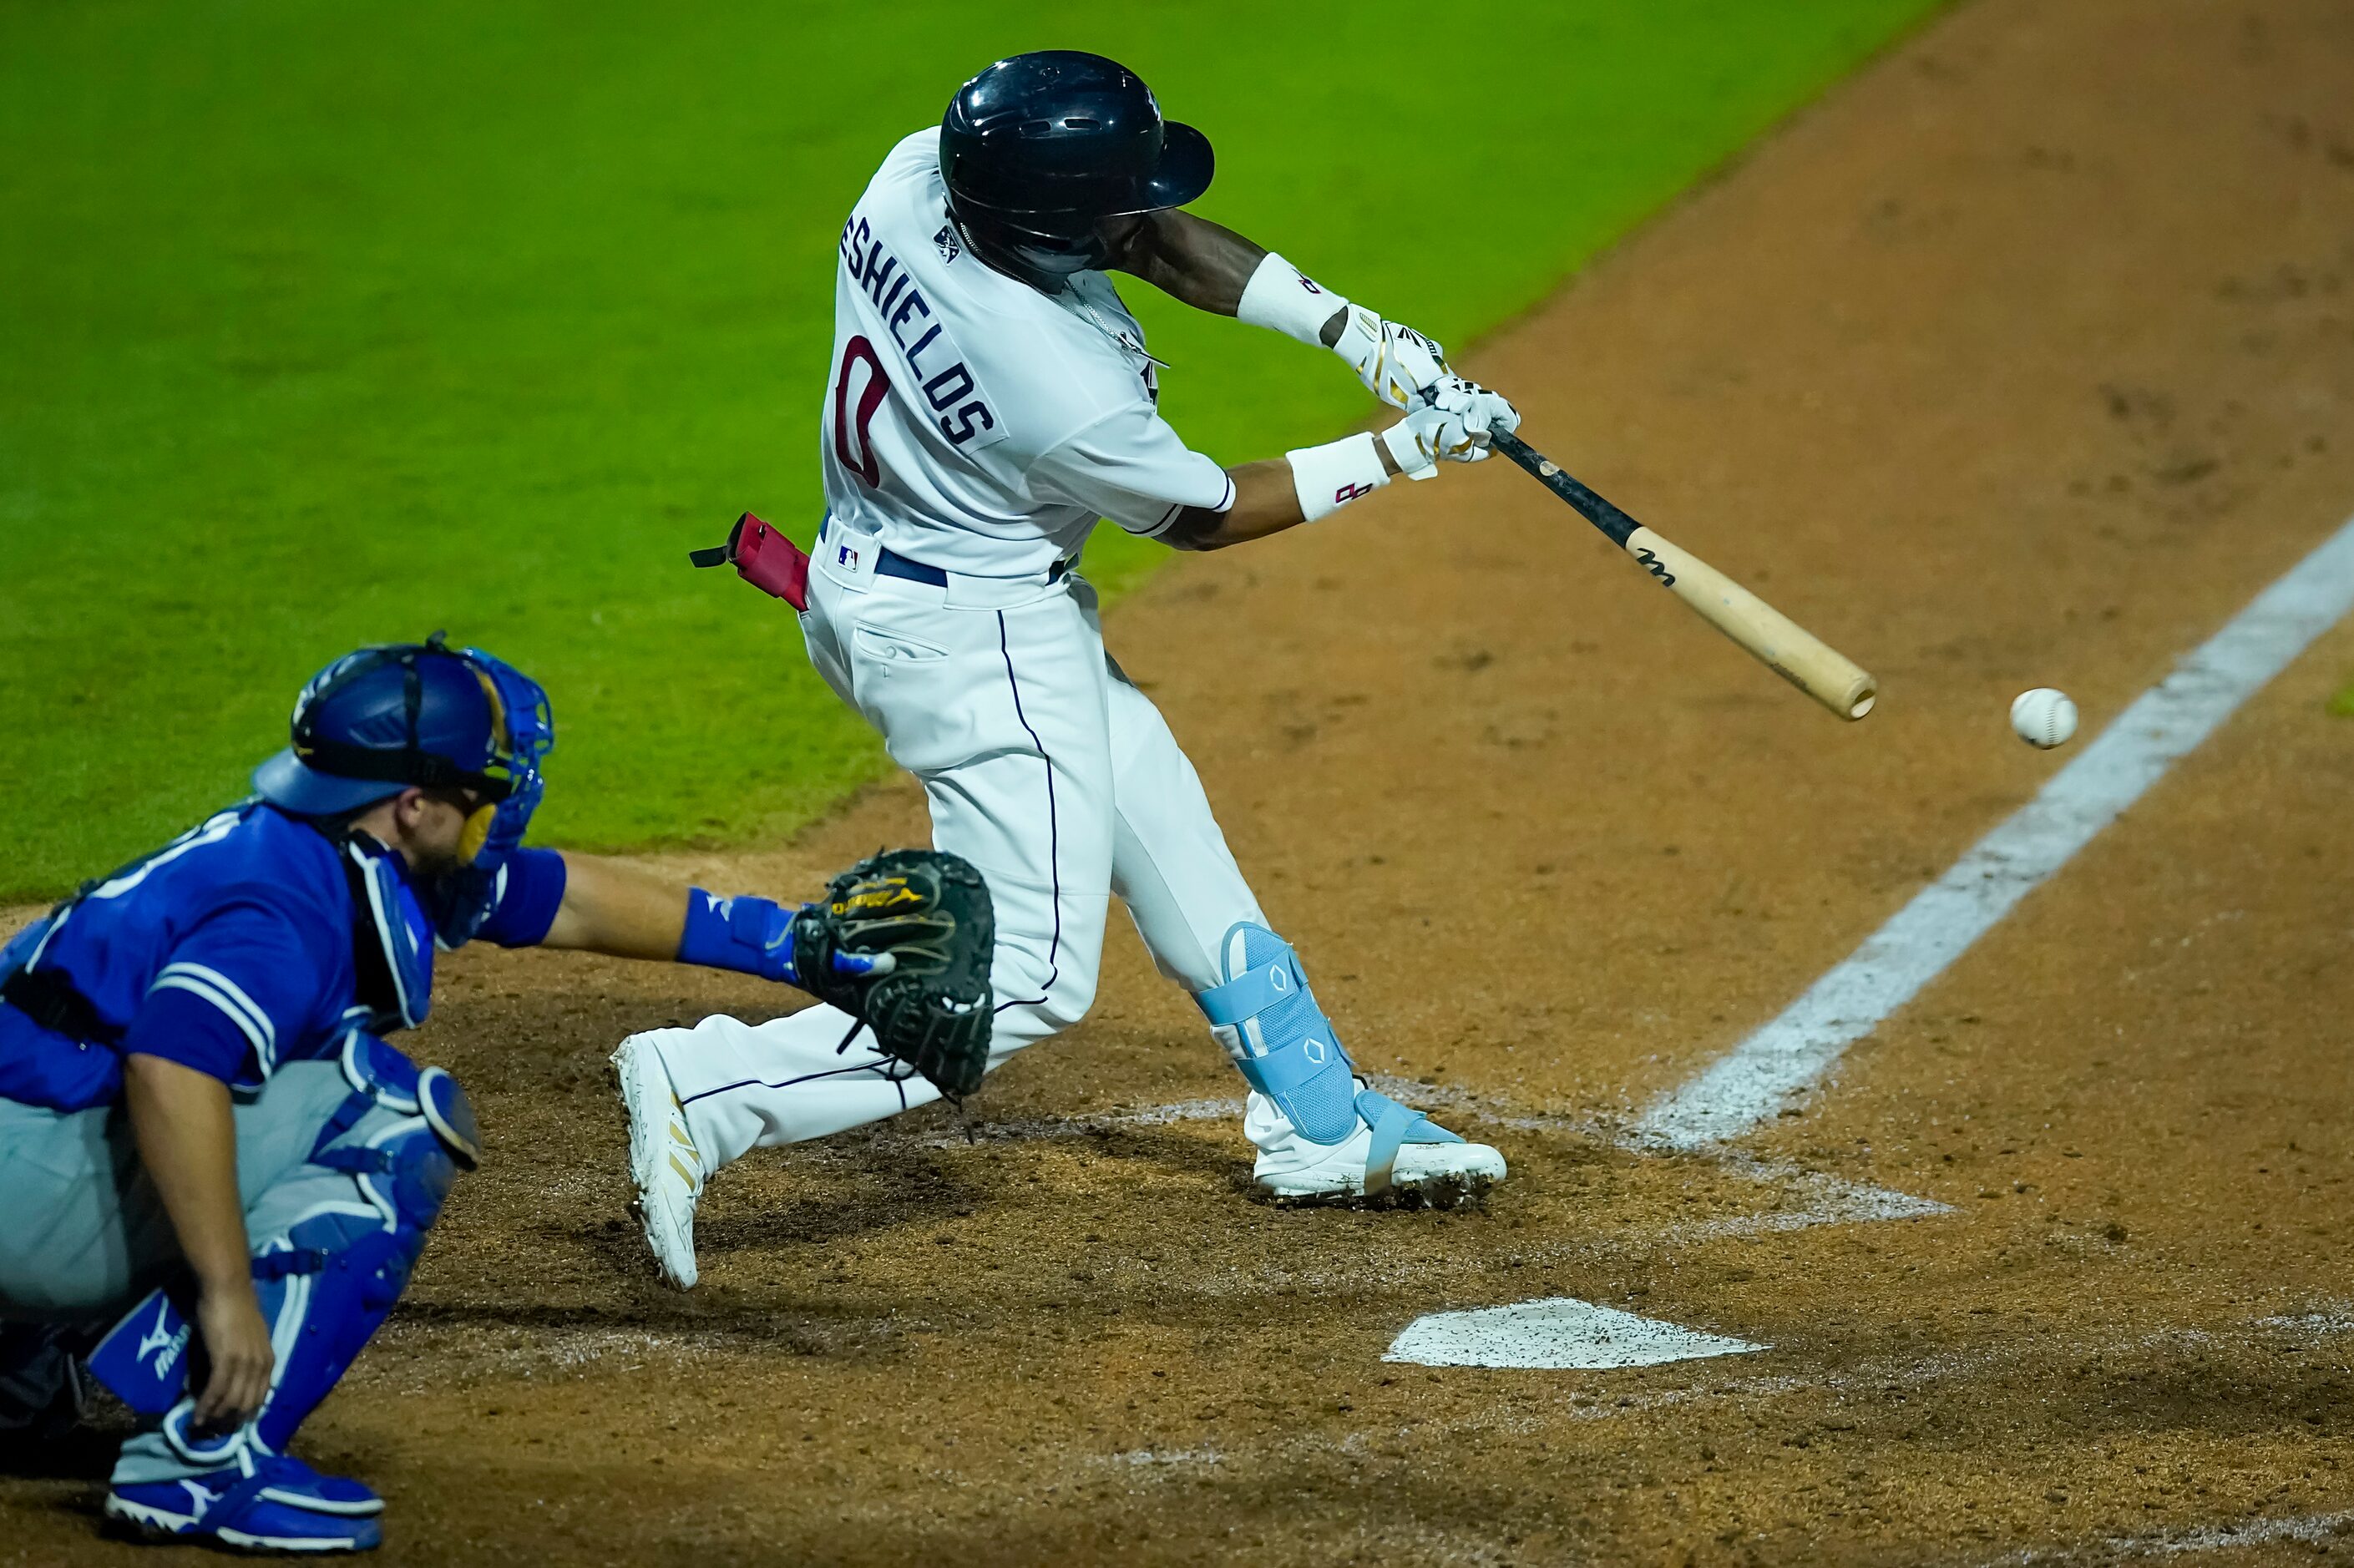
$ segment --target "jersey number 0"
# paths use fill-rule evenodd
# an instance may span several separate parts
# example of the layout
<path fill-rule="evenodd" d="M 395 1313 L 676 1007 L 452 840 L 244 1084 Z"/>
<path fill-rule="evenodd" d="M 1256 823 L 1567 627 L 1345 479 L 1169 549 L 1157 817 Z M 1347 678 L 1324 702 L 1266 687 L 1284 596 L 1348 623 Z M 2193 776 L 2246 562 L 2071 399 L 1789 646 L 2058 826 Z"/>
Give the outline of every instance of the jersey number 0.
<path fill-rule="evenodd" d="M 870 489 L 880 483 L 879 464 L 869 441 L 870 426 L 890 387 L 884 366 L 867 337 L 854 334 L 846 345 L 833 396 L 833 433 L 835 454 L 844 467 L 856 473 Z M 860 391 L 854 418 L 848 405 L 854 369 L 862 361 L 869 367 L 868 378 Z"/>

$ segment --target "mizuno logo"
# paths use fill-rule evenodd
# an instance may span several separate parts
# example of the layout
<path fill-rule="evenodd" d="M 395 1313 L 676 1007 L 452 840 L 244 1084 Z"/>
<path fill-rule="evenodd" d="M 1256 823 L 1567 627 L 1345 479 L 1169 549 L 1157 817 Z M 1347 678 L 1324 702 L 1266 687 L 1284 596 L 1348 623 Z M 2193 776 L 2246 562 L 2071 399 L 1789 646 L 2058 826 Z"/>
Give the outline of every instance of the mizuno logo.
<path fill-rule="evenodd" d="M 175 1328 L 170 1321 L 171 1307 L 168 1299 L 159 1302 L 155 1323 L 143 1337 L 134 1359 L 143 1363 L 152 1353 L 157 1356 L 151 1374 L 161 1381 L 186 1348 L 190 1332 L 189 1326 L 184 1323 Z"/>
<path fill-rule="evenodd" d="M 834 906 L 837 913 L 888 908 L 897 905 L 922 902 L 924 895 L 901 880 L 854 891 L 844 902 Z"/>

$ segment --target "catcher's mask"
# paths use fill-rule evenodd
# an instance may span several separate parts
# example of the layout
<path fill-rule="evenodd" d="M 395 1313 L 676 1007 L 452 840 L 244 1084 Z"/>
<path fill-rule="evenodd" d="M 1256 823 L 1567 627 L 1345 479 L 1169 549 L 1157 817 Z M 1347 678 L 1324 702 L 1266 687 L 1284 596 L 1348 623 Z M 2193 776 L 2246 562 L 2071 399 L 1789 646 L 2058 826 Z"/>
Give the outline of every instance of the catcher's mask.
<path fill-rule="evenodd" d="M 339 659 L 314 675 L 297 699 L 291 724 L 291 746 L 257 768 L 252 782 L 263 799 L 296 815 L 345 818 L 409 787 L 462 798 L 468 818 L 458 853 L 462 864 L 478 855 L 502 804 L 514 796 L 526 811 L 537 802 L 538 762 L 555 742 L 549 706 L 544 689 L 504 662 L 474 648 L 450 650 L 438 631 L 424 642 L 366 647 Z"/>

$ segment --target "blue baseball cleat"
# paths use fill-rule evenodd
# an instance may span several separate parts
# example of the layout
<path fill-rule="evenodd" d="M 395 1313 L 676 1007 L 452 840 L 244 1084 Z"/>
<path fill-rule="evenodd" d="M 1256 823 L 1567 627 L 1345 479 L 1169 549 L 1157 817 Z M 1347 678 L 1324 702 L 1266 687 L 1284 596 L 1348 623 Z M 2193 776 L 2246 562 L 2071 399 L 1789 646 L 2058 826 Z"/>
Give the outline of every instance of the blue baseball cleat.
<path fill-rule="evenodd" d="M 260 1495 L 271 1500 L 320 1512 L 353 1517 L 372 1517 L 384 1512 L 384 1499 L 371 1489 L 355 1479 L 323 1474 L 298 1457 L 283 1455 L 273 1461 L 277 1471 Z"/>
<path fill-rule="evenodd" d="M 325 1553 L 372 1550 L 381 1543 L 381 1530 L 370 1515 L 381 1510 L 383 1501 L 358 1482 L 322 1475 L 295 1459 L 274 1457 L 262 1461 L 249 1476 L 236 1466 L 180 1480 L 116 1485 L 110 1493 L 103 1510 L 107 1520 L 146 1542 L 207 1542 L 249 1552 Z"/>

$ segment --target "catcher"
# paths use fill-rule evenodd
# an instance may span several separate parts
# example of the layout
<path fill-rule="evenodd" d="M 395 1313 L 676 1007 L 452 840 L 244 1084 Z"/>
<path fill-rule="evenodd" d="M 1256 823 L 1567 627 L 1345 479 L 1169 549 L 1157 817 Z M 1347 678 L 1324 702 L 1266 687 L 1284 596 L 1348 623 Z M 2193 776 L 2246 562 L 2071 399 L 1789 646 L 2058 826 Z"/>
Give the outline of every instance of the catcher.
<path fill-rule="evenodd" d="M 435 952 L 481 939 L 730 969 L 813 990 L 872 1025 L 877 1052 L 952 1096 L 979 1083 L 986 1044 L 991 907 L 979 874 L 955 857 L 911 851 L 878 858 L 835 880 L 826 904 L 794 909 L 750 895 L 727 899 L 616 862 L 524 846 L 554 731 L 542 689 L 488 653 L 447 646 L 429 641 L 362 649 L 321 671 L 297 699 L 290 747 L 256 769 L 255 795 L 82 890 L 0 948 L 0 1343 L 53 1349 L 57 1325 L 113 1326 L 87 1355 L 89 1372 L 143 1417 L 115 1466 L 105 1517 L 140 1537 L 290 1552 L 367 1549 L 378 1544 L 381 1499 L 361 1482 L 319 1473 L 290 1453 L 296 1429 L 341 1377 L 398 1298 L 457 1171 L 476 1164 L 481 1145 L 467 1096 L 445 1070 L 418 1066 L 384 1039 L 428 1016 Z"/>

